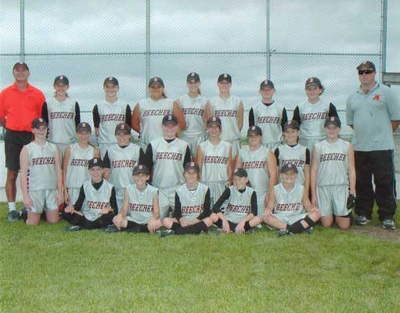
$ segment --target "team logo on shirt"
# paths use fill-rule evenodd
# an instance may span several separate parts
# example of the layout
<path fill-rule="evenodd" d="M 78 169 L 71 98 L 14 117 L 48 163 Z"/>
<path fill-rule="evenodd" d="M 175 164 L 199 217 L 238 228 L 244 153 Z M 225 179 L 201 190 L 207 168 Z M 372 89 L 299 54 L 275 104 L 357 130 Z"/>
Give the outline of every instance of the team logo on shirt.
<path fill-rule="evenodd" d="M 266 167 L 267 162 L 265 161 L 250 161 L 248 162 L 243 162 L 243 168 L 247 170 L 250 169 L 265 169 Z"/>
<path fill-rule="evenodd" d="M 380 96 L 381 95 L 377 94 L 373 97 L 373 100 L 378 100 L 379 101 L 380 100 Z"/>
<path fill-rule="evenodd" d="M 142 204 L 130 203 L 129 205 L 129 209 L 134 212 L 153 212 L 153 206 L 151 205 L 146 204 Z"/>
<path fill-rule="evenodd" d="M 257 122 L 260 124 L 279 124 L 280 119 L 279 117 L 269 116 L 262 116 L 257 118 Z"/>
<path fill-rule="evenodd" d="M 88 160 L 86 159 L 72 159 L 71 164 L 69 165 L 73 166 L 88 167 Z"/>
<path fill-rule="evenodd" d="M 301 209 L 301 203 L 289 203 L 285 204 L 276 204 L 275 209 L 275 211 L 280 211 L 284 212 L 285 211 L 289 211 L 293 212 L 298 210 Z"/>
<path fill-rule="evenodd" d="M 320 162 L 325 161 L 345 161 L 346 157 L 346 154 L 338 153 L 327 153 L 325 154 L 321 154 L 320 157 Z"/>
<path fill-rule="evenodd" d="M 205 156 L 204 159 L 204 163 L 224 164 L 227 164 L 229 160 L 229 158 L 228 157 L 216 156 Z"/>
<path fill-rule="evenodd" d="M 136 160 L 116 160 L 112 161 L 112 167 L 115 168 L 133 168 L 135 166 L 136 162 Z"/>
<path fill-rule="evenodd" d="M 50 118 L 53 119 L 74 119 L 75 115 L 75 113 L 71 112 L 51 112 L 50 114 Z"/>
<path fill-rule="evenodd" d="M 33 166 L 38 165 L 54 165 L 55 163 L 55 157 L 40 157 L 36 158 L 32 158 L 32 164 Z"/>
<path fill-rule="evenodd" d="M 87 207 L 90 209 L 100 210 L 104 208 L 110 208 L 110 204 L 109 202 L 91 201 L 87 201 Z"/>
<path fill-rule="evenodd" d="M 313 120 L 319 120 L 321 119 L 326 120 L 328 117 L 328 113 L 324 112 L 317 112 L 313 113 L 305 113 L 301 114 L 301 119 L 302 121 Z"/>
<path fill-rule="evenodd" d="M 199 215 L 204 209 L 204 205 L 195 205 L 193 206 L 182 206 L 181 209 L 181 213 L 184 214 L 198 213 Z"/>
<path fill-rule="evenodd" d="M 190 108 L 185 108 L 182 110 L 184 115 L 198 115 L 202 116 L 203 115 L 205 111 L 204 109 Z"/>
<path fill-rule="evenodd" d="M 106 114 L 101 116 L 101 122 L 105 122 L 114 121 L 124 122 L 125 118 L 125 115 L 123 114 Z"/>
<path fill-rule="evenodd" d="M 145 110 L 143 113 L 143 117 L 150 116 L 164 116 L 168 114 L 170 114 L 170 110 L 164 109 L 153 109 L 149 110 Z"/>
<path fill-rule="evenodd" d="M 172 152 L 157 152 L 156 155 L 156 160 L 164 160 L 162 159 L 173 160 L 182 161 L 182 153 Z"/>
<path fill-rule="evenodd" d="M 291 164 L 296 167 L 304 167 L 305 163 L 305 161 L 304 160 L 294 159 L 287 159 L 285 160 L 281 160 L 280 163 L 281 161 L 281 166 L 288 164 Z"/>
<path fill-rule="evenodd" d="M 234 205 L 229 203 L 226 208 L 228 210 L 235 213 L 244 213 L 248 214 L 251 213 L 251 206 L 249 205 Z"/>
<path fill-rule="evenodd" d="M 238 113 L 238 111 L 236 110 L 215 110 L 215 116 L 222 117 L 237 117 Z"/>

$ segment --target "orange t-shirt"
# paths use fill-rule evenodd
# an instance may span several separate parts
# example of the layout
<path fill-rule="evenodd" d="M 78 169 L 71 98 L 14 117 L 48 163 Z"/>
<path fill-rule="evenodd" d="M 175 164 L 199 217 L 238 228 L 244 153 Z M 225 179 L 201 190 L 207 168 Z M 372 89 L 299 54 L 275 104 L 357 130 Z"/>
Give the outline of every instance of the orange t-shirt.
<path fill-rule="evenodd" d="M 17 131 L 24 131 L 31 132 L 31 123 L 36 118 L 41 117 L 42 113 L 42 107 L 45 101 L 45 96 L 40 90 L 28 84 L 26 91 L 20 91 L 15 84 L 13 84 L 3 90 L 0 94 L 0 119 L 6 118 L 6 129 Z"/>

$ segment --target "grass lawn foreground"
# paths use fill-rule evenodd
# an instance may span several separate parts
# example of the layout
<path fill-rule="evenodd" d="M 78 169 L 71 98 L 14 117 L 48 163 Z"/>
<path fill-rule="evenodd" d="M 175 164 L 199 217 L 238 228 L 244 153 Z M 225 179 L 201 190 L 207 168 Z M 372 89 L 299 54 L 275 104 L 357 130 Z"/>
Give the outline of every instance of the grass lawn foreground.
<path fill-rule="evenodd" d="M 118 233 L 110 234 L 99 230 L 70 233 L 61 231 L 66 221 L 51 226 L 43 221 L 39 227 L 26 227 L 22 221 L 11 223 L 6 222 L 7 209 L 6 204 L 0 204 L 0 312 L 225 312 L 400 312 L 400 232 L 397 228 L 388 238 L 373 233 L 381 227 L 375 217 L 369 231 L 360 233 L 357 226 L 346 232 L 336 229 L 324 229 L 320 226 L 315 227 L 311 235 L 303 234 L 278 238 L 275 233 L 264 228 L 253 235 L 227 235 L 172 236 L 161 239 L 154 235 Z"/>

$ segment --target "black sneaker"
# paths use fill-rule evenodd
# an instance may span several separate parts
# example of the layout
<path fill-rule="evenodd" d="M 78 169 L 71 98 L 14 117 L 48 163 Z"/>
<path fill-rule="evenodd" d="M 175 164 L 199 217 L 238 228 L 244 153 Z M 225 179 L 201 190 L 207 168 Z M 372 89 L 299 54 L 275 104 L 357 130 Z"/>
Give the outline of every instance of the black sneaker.
<path fill-rule="evenodd" d="M 282 237 L 286 235 L 289 235 L 290 233 L 291 232 L 287 229 L 283 229 L 276 231 L 276 233 L 278 237 Z"/>
<path fill-rule="evenodd" d="M 171 229 L 164 231 L 161 232 L 160 237 L 162 238 L 176 234 L 175 233 L 175 231 Z"/>
<path fill-rule="evenodd" d="M 13 210 L 9 212 L 7 216 L 7 220 L 10 222 L 15 222 L 19 220 L 19 212 L 15 210 Z"/>
<path fill-rule="evenodd" d="M 70 232 L 76 231 L 80 231 L 84 229 L 82 226 L 76 225 L 74 226 L 67 226 L 63 227 L 63 231 Z"/>
<path fill-rule="evenodd" d="M 312 234 L 313 230 L 313 227 L 309 227 L 303 231 L 307 233 L 309 234 Z"/>
<path fill-rule="evenodd" d="M 357 217 L 356 220 L 356 224 L 360 226 L 366 225 L 368 223 L 372 221 L 365 216 L 361 215 Z"/>
<path fill-rule="evenodd" d="M 382 223 L 382 227 L 385 229 L 391 230 L 395 230 L 396 227 L 394 221 L 391 219 L 385 219 Z"/>
<path fill-rule="evenodd" d="M 19 213 L 19 219 L 22 219 L 26 221 L 27 220 L 28 212 L 27 214 L 27 209 L 24 207 Z"/>
<path fill-rule="evenodd" d="M 119 231 L 115 225 L 113 224 L 109 224 L 111 225 L 107 225 L 104 229 L 105 232 L 110 233 L 114 233 Z"/>

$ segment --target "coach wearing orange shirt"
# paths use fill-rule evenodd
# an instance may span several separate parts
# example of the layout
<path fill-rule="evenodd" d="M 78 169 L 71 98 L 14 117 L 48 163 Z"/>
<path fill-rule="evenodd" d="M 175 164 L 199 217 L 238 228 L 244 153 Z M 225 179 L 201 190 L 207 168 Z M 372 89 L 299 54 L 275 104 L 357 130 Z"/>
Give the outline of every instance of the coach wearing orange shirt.
<path fill-rule="evenodd" d="M 30 75 L 29 69 L 26 63 L 16 63 L 13 68 L 14 84 L 4 89 L 0 94 L 0 123 L 6 130 L 4 139 L 7 173 L 7 177 L 5 189 L 9 207 L 8 220 L 13 221 L 18 220 L 19 214 L 16 210 L 15 199 L 16 201 L 16 180 L 20 167 L 19 160 L 19 156 L 23 146 L 29 143 L 32 139 L 31 122 L 36 118 L 41 117 L 41 113 L 45 98 L 42 92 L 38 89 L 28 84 L 28 78 Z"/>

